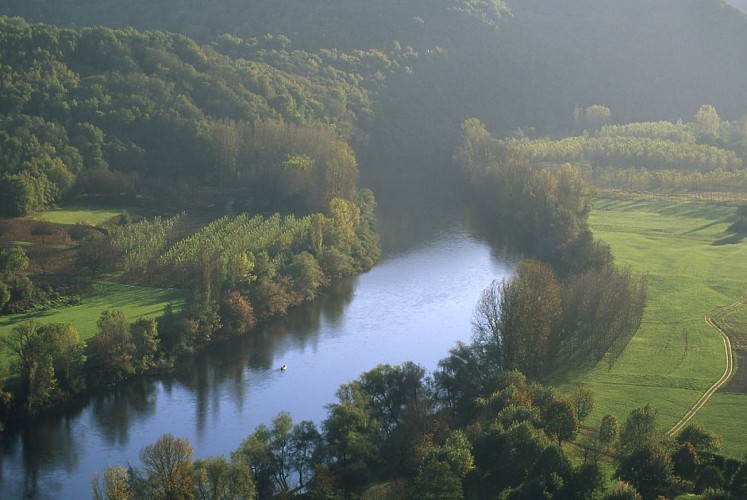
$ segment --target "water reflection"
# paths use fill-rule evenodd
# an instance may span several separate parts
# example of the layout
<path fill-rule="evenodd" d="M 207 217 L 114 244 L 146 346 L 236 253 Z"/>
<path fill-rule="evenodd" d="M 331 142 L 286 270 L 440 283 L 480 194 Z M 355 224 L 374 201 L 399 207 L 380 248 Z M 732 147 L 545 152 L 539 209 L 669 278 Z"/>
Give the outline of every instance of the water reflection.
<path fill-rule="evenodd" d="M 125 445 L 130 441 L 130 432 L 135 421 L 145 419 L 154 414 L 156 410 L 155 397 L 155 382 L 148 378 L 138 378 L 120 385 L 104 393 L 92 397 L 90 405 L 90 412 L 102 438 L 106 444 L 113 447 Z"/>
<path fill-rule="evenodd" d="M 12 496 L 3 494 L 3 498 L 43 498 L 40 482 L 44 480 L 44 490 L 61 488 L 65 474 L 49 477 L 47 473 L 50 464 L 54 464 L 55 469 L 60 469 L 66 473 L 71 473 L 77 469 L 81 454 L 78 440 L 74 438 L 74 419 L 66 416 L 56 416 L 36 426 L 26 426 L 21 430 L 10 433 L 4 433 L 2 437 L 2 457 L 3 481 L 8 474 L 19 483 Z M 20 465 L 20 470 L 15 470 L 15 465 Z M 20 472 L 16 478 L 16 472 Z"/>
<path fill-rule="evenodd" d="M 379 363 L 399 363 L 410 359 L 432 370 L 455 342 L 469 337 L 470 314 L 485 285 L 509 274 L 514 259 L 509 245 L 496 244 L 492 250 L 463 225 L 469 213 L 417 202 L 408 207 L 383 207 L 381 231 L 384 256 L 380 264 L 364 275 L 337 283 L 316 302 L 295 308 L 285 317 L 267 323 L 247 337 L 214 345 L 174 374 L 165 377 L 137 379 L 0 437 L 0 498 L 76 498 L 89 496 L 92 473 L 114 463 L 137 463 L 140 450 L 166 432 L 190 439 L 198 457 L 230 453 L 260 423 L 268 423 L 280 410 L 288 410 L 296 421 L 307 419 L 319 422 L 325 415 L 324 405 L 333 402 L 336 388 Z M 288 372 L 277 369 L 287 362 Z"/>

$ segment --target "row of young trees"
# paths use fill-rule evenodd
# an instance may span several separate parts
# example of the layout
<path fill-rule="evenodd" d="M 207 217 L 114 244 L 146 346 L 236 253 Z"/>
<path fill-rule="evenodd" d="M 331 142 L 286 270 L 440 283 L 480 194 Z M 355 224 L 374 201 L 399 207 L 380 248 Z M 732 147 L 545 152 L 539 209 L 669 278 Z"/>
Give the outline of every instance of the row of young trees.
<path fill-rule="evenodd" d="M 107 235 L 97 234 L 82 242 L 81 264 L 97 274 L 106 270 L 120 272 L 130 281 L 161 286 L 188 287 L 205 302 L 216 300 L 229 291 L 238 291 L 249 298 L 262 318 L 275 314 L 283 314 L 289 305 L 314 298 L 318 290 L 332 279 L 355 274 L 372 267 L 379 257 L 378 238 L 375 227 L 375 201 L 371 190 L 361 190 L 352 201 L 336 197 L 329 202 L 326 212 L 299 217 L 291 215 L 251 216 L 245 213 L 237 216 L 224 216 L 195 231 L 189 231 L 185 215 L 165 219 L 157 218 L 111 228 Z"/>
<path fill-rule="evenodd" d="M 375 230 L 374 199 L 370 191 L 364 190 L 358 193 L 356 202 L 333 198 L 326 212 L 301 217 L 273 215 L 268 217 L 243 215 L 221 218 L 190 234 L 183 214 L 167 219 L 157 218 L 111 228 L 106 235 L 98 232 L 82 242 L 80 261 L 95 275 L 104 271 L 122 273 L 125 279 L 153 285 L 186 288 L 190 291 L 189 303 L 181 316 L 171 309 L 158 321 L 140 318 L 131 324 L 121 311 L 105 311 L 98 322 L 98 333 L 84 343 L 71 325 L 23 323 L 8 337 L 0 340 L 13 359 L 10 389 L 14 399 L 6 402 L 2 415 L 5 420 L 25 413 L 34 414 L 85 389 L 115 383 L 134 375 L 170 368 L 178 357 L 195 352 L 213 340 L 245 334 L 260 320 L 286 313 L 289 307 L 314 298 L 333 279 L 358 273 L 371 267 L 379 257 L 378 237 Z M 28 262 L 23 253 L 17 249 L 0 253 L 3 284 L 29 278 L 19 274 Z"/>
<path fill-rule="evenodd" d="M 622 135 L 606 135 L 593 137 L 578 136 L 563 138 L 558 140 L 542 139 L 519 141 L 510 141 L 510 146 L 516 149 L 517 153 L 534 161 L 543 162 L 553 162 L 590 163 L 594 166 L 637 167 L 652 169 L 670 169 L 694 172 L 707 172 L 718 169 L 733 170 L 743 167 L 743 161 L 735 152 L 710 145 Z"/>
<path fill-rule="evenodd" d="M 684 122 L 680 120 L 676 122 L 661 121 L 651 122 L 636 122 L 624 124 L 605 125 L 595 134 L 600 137 L 633 137 L 664 140 L 677 143 L 704 144 L 709 144 L 737 152 L 742 157 L 747 150 L 747 115 L 737 120 L 722 120 L 715 107 L 709 104 L 704 104 L 696 112 L 691 122 Z"/>
<path fill-rule="evenodd" d="M 713 105 L 702 105 L 691 122 L 640 122 L 616 125 L 604 125 L 598 130 L 585 131 L 584 135 L 560 139 L 510 140 L 509 144 L 520 155 L 534 161 L 554 163 L 570 162 L 582 167 L 589 172 L 584 177 L 598 187 L 636 191 L 675 192 L 741 192 L 745 190 L 745 173 L 742 167 L 747 149 L 747 118 L 733 121 L 722 121 Z"/>
<path fill-rule="evenodd" d="M 628 167 L 630 168 L 604 168 L 594 169 L 590 177 L 591 181 L 595 187 L 638 192 L 681 193 L 743 193 L 747 191 L 747 170 L 743 169 L 728 171 L 718 169 L 706 173 L 696 172 L 686 172 L 675 170 L 650 170 L 643 168 Z"/>
<path fill-rule="evenodd" d="M 456 347 L 431 377 L 421 367 L 409 362 L 397 366 L 380 365 L 337 389 L 337 402 L 329 406 L 327 416 L 319 425 L 309 421 L 294 423 L 289 413 L 281 412 L 268 424 L 260 424 L 229 457 L 194 458 L 189 441 L 167 434 L 141 451 L 141 466 L 111 466 L 95 476 L 92 485 L 95 498 L 109 499 L 133 497 L 162 498 L 371 498 L 457 499 L 466 498 L 642 498 L 696 492 L 719 491 L 721 495 L 738 497 L 747 493 L 747 464 L 717 456 L 720 438 L 698 424 L 691 424 L 673 439 L 661 435 L 655 410 L 648 406 L 632 410 L 622 425 L 614 415 L 605 415 L 598 430 L 590 431 L 581 444 L 580 460 L 572 464 L 562 443 L 576 438 L 580 424 L 593 410 L 593 393 L 583 386 L 566 396 L 547 386 L 529 382 L 519 372 L 495 370 L 481 362 L 469 346 Z M 600 460 L 612 456 L 617 467 L 613 475 L 621 481 L 609 490 Z"/>
<path fill-rule="evenodd" d="M 628 271 L 621 271 L 610 265 L 571 274 L 561 281 L 550 266 L 540 261 L 528 259 L 519 263 L 515 274 L 510 280 L 492 283 L 484 292 L 475 310 L 474 325 L 476 336 L 474 350 L 496 369 L 518 370 L 532 379 L 540 379 L 563 367 L 597 363 L 607 356 L 610 364 L 614 362 L 640 326 L 646 302 L 646 286 L 644 278 L 634 278 Z"/>

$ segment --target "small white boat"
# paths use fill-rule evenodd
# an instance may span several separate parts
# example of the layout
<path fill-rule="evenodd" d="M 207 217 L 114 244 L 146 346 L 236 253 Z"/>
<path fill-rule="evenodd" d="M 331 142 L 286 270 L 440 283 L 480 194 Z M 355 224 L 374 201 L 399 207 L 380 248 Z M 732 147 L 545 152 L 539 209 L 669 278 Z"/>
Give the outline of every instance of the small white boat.
<path fill-rule="evenodd" d="M 284 364 L 280 367 L 280 371 L 286 371 L 288 367 L 286 366 L 288 365 Z"/>

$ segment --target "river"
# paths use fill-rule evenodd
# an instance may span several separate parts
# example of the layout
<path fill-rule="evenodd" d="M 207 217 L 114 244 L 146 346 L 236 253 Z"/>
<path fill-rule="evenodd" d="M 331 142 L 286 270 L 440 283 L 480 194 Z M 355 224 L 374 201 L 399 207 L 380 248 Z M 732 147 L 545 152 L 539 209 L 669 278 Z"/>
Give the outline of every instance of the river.
<path fill-rule="evenodd" d="M 166 377 L 137 379 L 37 421 L 22 430 L 3 433 L 0 452 L 0 498 L 89 498 L 92 474 L 114 464 L 139 465 L 139 451 L 165 433 L 190 439 L 196 458 L 230 454 L 261 422 L 266 424 L 282 410 L 290 412 L 295 422 L 306 419 L 321 422 L 326 416 L 325 405 L 334 402 L 336 388 L 381 363 L 396 364 L 411 360 L 432 371 L 458 340 L 469 341 L 471 314 L 481 292 L 492 280 L 506 277 L 514 267 L 515 254 L 494 244 L 490 247 L 469 228 L 467 212 L 441 209 L 421 204 L 404 209 L 379 209 L 383 256 L 378 265 L 363 275 L 337 283 L 316 302 L 292 310 L 286 317 L 267 323 L 245 339 L 212 347 L 176 374 Z M 285 363 L 288 371 L 278 370 Z"/>

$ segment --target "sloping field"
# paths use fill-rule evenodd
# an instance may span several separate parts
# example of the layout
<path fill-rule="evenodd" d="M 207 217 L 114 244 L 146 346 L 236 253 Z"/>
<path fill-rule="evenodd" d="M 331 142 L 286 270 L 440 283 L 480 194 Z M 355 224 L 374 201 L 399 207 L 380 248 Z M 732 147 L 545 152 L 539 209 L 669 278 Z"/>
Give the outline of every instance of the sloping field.
<path fill-rule="evenodd" d="M 667 429 L 676 423 L 698 399 L 725 372 L 724 344 L 718 332 L 707 325 L 704 319 L 708 312 L 733 303 L 741 298 L 747 284 L 747 242 L 726 231 L 735 212 L 734 207 L 695 202 L 649 201 L 628 201 L 597 199 L 590 218 L 592 229 L 597 236 L 610 244 L 617 263 L 649 276 L 649 299 L 641 328 L 612 368 L 604 361 L 590 371 L 576 376 L 573 381 L 587 384 L 596 392 L 597 406 L 588 424 L 597 425 L 605 413 L 613 413 L 623 420 L 631 408 L 649 403 L 658 409 L 661 426 Z M 747 448 L 747 395 L 719 394 L 710 400 L 695 418 L 725 437 L 725 453 L 739 458 Z M 734 411 L 738 411 L 741 418 L 735 418 Z"/>
<path fill-rule="evenodd" d="M 714 395 L 709 402 L 698 415 L 697 420 L 710 427 L 714 428 L 719 427 L 727 430 L 721 432 L 727 435 L 745 435 L 745 418 L 747 411 L 744 401 L 747 397 L 747 301 L 743 300 L 714 314 L 713 319 L 726 333 L 732 340 L 737 370 L 734 376 L 727 385 Z M 725 442 L 724 447 L 729 454 L 742 459 L 747 452 L 747 439 Z"/>
<path fill-rule="evenodd" d="M 102 311 L 108 309 L 118 309 L 123 310 L 129 320 L 134 321 L 141 317 L 156 317 L 162 314 L 167 304 L 172 303 L 176 311 L 181 309 L 185 301 L 185 291 L 175 289 L 164 289 L 109 283 L 99 283 L 95 294 L 84 298 L 81 304 L 64 308 L 32 313 L 0 317 L 0 336 L 4 336 L 10 333 L 13 327 L 27 320 L 32 319 L 43 323 L 56 322 L 71 323 L 76 327 L 82 339 L 86 339 L 94 335 L 97 330 L 96 323 Z"/>

